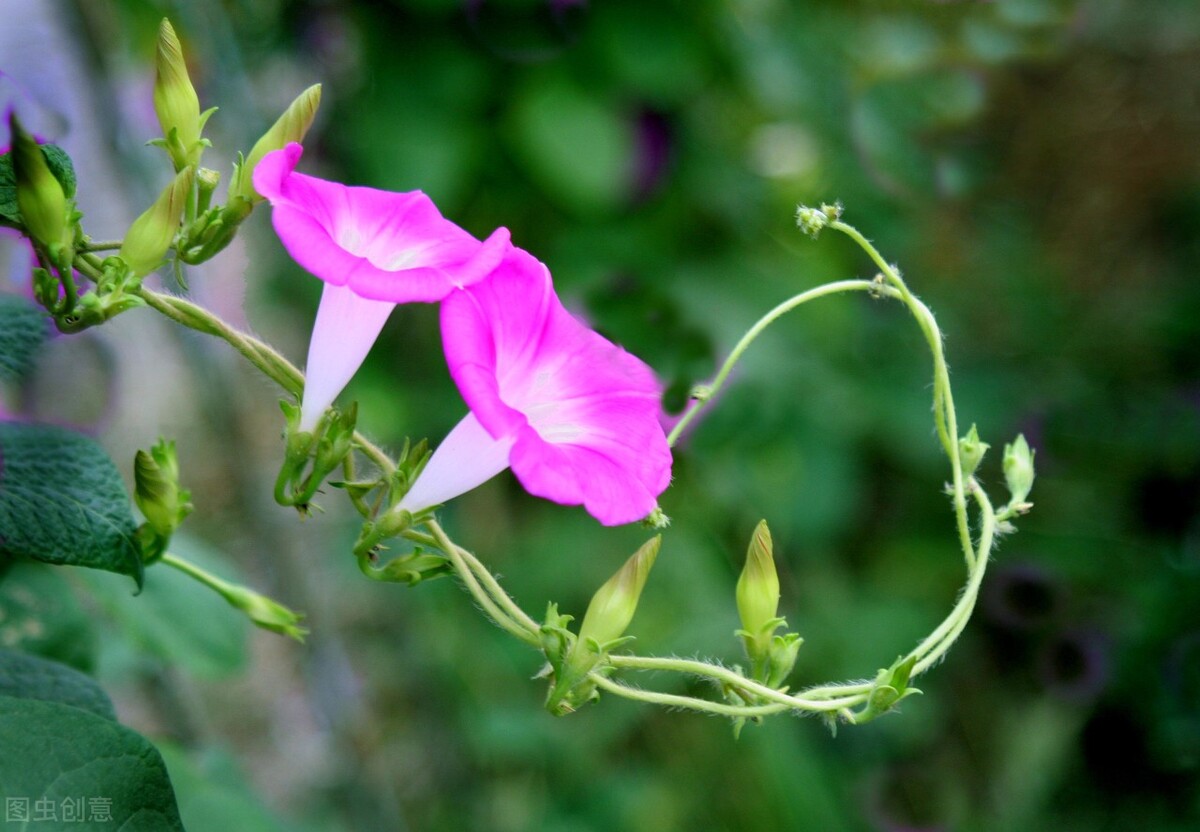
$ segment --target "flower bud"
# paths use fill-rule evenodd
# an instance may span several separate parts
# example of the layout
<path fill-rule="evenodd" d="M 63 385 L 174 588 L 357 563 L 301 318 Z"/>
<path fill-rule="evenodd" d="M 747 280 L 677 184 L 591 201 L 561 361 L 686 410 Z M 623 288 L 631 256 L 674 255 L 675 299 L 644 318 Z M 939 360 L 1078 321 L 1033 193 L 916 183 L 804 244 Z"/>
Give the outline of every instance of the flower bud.
<path fill-rule="evenodd" d="M 546 699 L 546 708 L 555 715 L 566 715 L 598 697 L 595 684 L 589 677 L 593 671 L 606 672 L 601 660 L 608 651 L 628 640 L 622 637 L 633 617 L 642 591 L 661 546 L 661 534 L 642 545 L 610 579 L 593 596 L 580 627 L 578 636 L 572 636 L 565 627 L 572 617 L 559 615 L 555 605 L 549 606 L 546 623 L 541 628 L 542 645 L 548 661 L 548 672 L 555 677 Z"/>
<path fill-rule="evenodd" d="M 313 123 L 321 98 L 321 84 L 315 84 L 304 91 L 295 99 L 267 132 L 257 141 L 244 161 L 238 168 L 236 183 L 233 192 L 253 202 L 259 202 L 264 198 L 253 188 L 252 175 L 256 166 L 267 153 L 284 148 L 290 143 L 301 143 Z"/>
<path fill-rule="evenodd" d="M 974 474 L 990 445 L 979 440 L 977 427 L 973 424 L 969 432 L 959 440 L 960 467 L 964 476 L 969 477 Z"/>
<path fill-rule="evenodd" d="M 155 110 L 163 132 L 167 150 L 177 171 L 198 162 L 203 148 L 200 143 L 203 120 L 199 108 L 198 97 L 189 76 L 179 40 L 169 21 L 165 17 L 160 25 L 156 53 L 156 77 L 153 96 Z"/>
<path fill-rule="evenodd" d="M 57 244 L 68 244 L 71 240 L 69 217 L 70 207 L 62 185 L 52 172 L 42 150 L 34 138 L 22 128 L 14 112 L 10 113 L 9 120 L 12 144 L 12 158 L 18 205 L 25 230 L 31 238 L 48 247 Z"/>
<path fill-rule="evenodd" d="M 300 624 L 304 614 L 295 612 L 277 601 L 243 586 L 227 584 L 219 590 L 228 603 L 244 612 L 256 626 L 278 633 L 302 642 L 309 631 Z"/>
<path fill-rule="evenodd" d="M 1021 433 L 1014 442 L 1005 446 L 1003 466 L 1007 486 L 1012 496 L 1011 506 L 1023 506 L 1034 482 L 1034 451 L 1030 449 L 1025 438 Z"/>
<path fill-rule="evenodd" d="M 640 547 L 627 561 L 593 596 L 580 627 L 577 643 L 585 648 L 592 644 L 601 649 L 607 644 L 621 638 L 633 617 L 642 591 L 661 546 L 661 535 L 657 535 Z"/>
<path fill-rule="evenodd" d="M 830 215 L 819 209 L 801 205 L 797 207 L 795 218 L 797 226 L 807 235 L 815 239 L 830 221 Z"/>
<path fill-rule="evenodd" d="M 737 606 L 748 650 L 753 658 L 766 652 L 772 634 L 780 622 L 777 613 L 780 591 L 778 578 L 773 559 L 773 544 L 767 524 L 763 519 L 756 528 L 749 545 L 745 564 L 736 587 Z"/>
<path fill-rule="evenodd" d="M 162 263 L 178 230 L 185 205 L 190 196 L 194 175 L 194 168 L 186 167 L 178 173 L 173 181 L 162 192 L 153 205 L 134 221 L 127 232 L 118 255 L 125 261 L 134 277 L 141 277 L 149 273 Z"/>
<path fill-rule="evenodd" d="M 162 539 L 167 539 L 192 510 L 189 491 L 179 488 L 179 472 L 174 442 L 161 439 L 148 452 L 141 450 L 136 453 L 134 469 L 135 485 L 135 501 L 152 529 Z"/>

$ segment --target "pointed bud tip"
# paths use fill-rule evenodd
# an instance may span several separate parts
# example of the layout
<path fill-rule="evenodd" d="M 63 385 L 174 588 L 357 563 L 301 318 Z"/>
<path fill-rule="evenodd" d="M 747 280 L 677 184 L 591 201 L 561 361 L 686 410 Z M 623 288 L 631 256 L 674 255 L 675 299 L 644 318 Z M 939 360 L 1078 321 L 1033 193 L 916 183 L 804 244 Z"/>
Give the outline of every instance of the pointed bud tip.
<path fill-rule="evenodd" d="M 780 592 L 778 577 L 773 558 L 773 543 L 767 523 L 764 519 L 756 526 L 747 550 L 746 561 L 736 587 L 737 606 L 744 630 L 757 638 L 763 629 L 776 618 Z"/>
<path fill-rule="evenodd" d="M 35 138 L 25 130 L 14 110 L 9 111 L 9 123 L 11 138 L 11 158 L 18 206 L 24 228 L 30 237 L 48 247 L 57 244 L 68 245 L 71 239 L 70 207 L 62 185 L 52 172 L 43 150 Z"/>
<path fill-rule="evenodd" d="M 1034 465 L 1035 451 L 1030 448 L 1023 434 L 1019 434 L 1013 443 L 1007 444 L 1004 451 L 1003 468 L 1007 486 L 1012 496 L 1012 505 L 1024 504 L 1035 480 L 1035 469 Z"/>
<path fill-rule="evenodd" d="M 625 563 L 594 595 L 583 618 L 578 637 L 578 642 L 585 645 L 590 641 L 602 646 L 621 637 L 633 618 L 641 595 L 661 547 L 662 535 L 656 535 L 638 549 Z"/>

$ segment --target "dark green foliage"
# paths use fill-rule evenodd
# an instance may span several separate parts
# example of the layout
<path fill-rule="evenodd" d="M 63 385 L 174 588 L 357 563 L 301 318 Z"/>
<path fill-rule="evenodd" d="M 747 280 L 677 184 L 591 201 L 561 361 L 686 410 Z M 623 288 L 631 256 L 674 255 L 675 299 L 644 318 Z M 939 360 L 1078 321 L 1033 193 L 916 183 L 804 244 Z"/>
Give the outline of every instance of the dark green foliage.
<path fill-rule="evenodd" d="M 160 755 L 146 739 L 105 716 L 60 701 L 0 695 L 0 793 L 10 801 L 28 799 L 31 817 L 40 800 L 54 807 L 56 819 L 63 816 L 65 802 L 83 799 L 78 822 L 64 823 L 62 828 L 76 828 L 96 832 L 116 828 L 140 832 L 179 832 L 183 830 L 168 774 Z M 98 810 L 95 800 L 105 801 L 103 816 L 112 820 L 95 820 Z"/>
<path fill-rule="evenodd" d="M 0 555 L 30 558 L 53 564 L 84 566 L 128 575 L 141 587 L 143 567 L 133 536 L 136 526 L 122 479 L 108 456 L 93 440 L 69 430 L 53 426 L 6 422 L 0 424 Z"/>
<path fill-rule="evenodd" d="M 47 316 L 31 302 L 17 295 L 0 294 L 0 382 L 16 382 L 25 377 L 32 367 L 35 353 L 47 336 Z"/>

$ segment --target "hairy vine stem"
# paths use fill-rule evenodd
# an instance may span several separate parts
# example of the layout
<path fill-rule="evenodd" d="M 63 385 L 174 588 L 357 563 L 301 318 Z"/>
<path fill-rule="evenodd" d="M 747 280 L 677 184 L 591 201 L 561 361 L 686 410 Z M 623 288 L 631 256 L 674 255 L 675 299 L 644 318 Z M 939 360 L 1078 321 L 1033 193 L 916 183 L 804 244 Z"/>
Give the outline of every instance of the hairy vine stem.
<path fill-rule="evenodd" d="M 881 274 L 873 280 L 856 279 L 832 282 L 795 295 L 763 315 L 738 342 L 710 384 L 694 389 L 692 403 L 667 437 L 671 447 L 728 380 L 731 371 L 752 343 L 781 316 L 813 300 L 847 292 L 865 292 L 898 300 L 908 308 L 923 333 L 933 360 L 933 409 L 937 436 L 951 464 L 950 491 L 959 541 L 969 574 L 963 591 L 947 617 L 899 663 L 909 662 L 912 677 L 921 674 L 940 661 L 963 631 L 974 607 L 1000 521 L 1016 513 L 1010 504 L 998 516 L 983 488 L 962 465 L 956 416 L 940 331 L 929 308 L 912 294 L 896 268 L 886 262 L 872 244 L 854 228 L 834 218 L 825 226 L 849 236 L 879 268 Z M 748 720 L 779 712 L 817 713 L 854 723 L 878 714 L 863 715 L 880 682 L 854 682 L 816 686 L 795 693 L 773 688 L 717 663 L 686 659 L 640 656 L 624 652 L 604 655 L 586 679 L 597 688 L 623 698 Z M 524 611 L 476 556 L 456 544 L 434 519 L 401 533 L 408 539 L 443 552 L 462 583 L 488 617 L 509 634 L 536 648 L 542 648 L 542 625 Z M 220 338 L 291 395 L 298 397 L 303 393 L 304 374 L 267 344 L 226 324 L 210 312 L 184 298 L 139 287 L 133 292 L 152 308 L 181 325 Z M 613 680 L 610 675 L 617 670 L 671 673 L 707 679 L 750 704 L 732 704 L 679 694 L 645 690 Z M 388 454 L 356 432 L 353 445 L 380 470 L 380 487 L 398 468 Z M 974 500 L 980 516 L 978 544 L 971 537 L 968 499 Z M 360 514 L 372 512 L 360 495 L 349 494 Z M 119 242 L 90 243 L 91 251 L 118 247 Z M 97 270 L 92 255 L 80 265 L 91 274 Z M 354 473 L 352 460 L 344 466 L 348 477 Z"/>

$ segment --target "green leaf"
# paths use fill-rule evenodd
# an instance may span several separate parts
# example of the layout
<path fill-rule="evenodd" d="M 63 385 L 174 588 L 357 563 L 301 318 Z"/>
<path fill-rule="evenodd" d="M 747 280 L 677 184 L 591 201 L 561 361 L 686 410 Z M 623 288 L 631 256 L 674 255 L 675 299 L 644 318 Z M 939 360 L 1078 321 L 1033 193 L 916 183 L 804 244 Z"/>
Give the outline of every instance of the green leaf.
<path fill-rule="evenodd" d="M 51 144 L 43 144 L 41 147 L 52 174 L 56 177 L 62 186 L 66 197 L 71 198 L 75 196 L 77 182 L 73 164 L 69 156 L 61 147 Z"/>
<path fill-rule="evenodd" d="M 14 821 L 13 810 L 27 807 L 31 826 L 98 832 L 183 832 L 183 828 L 168 774 L 160 753 L 143 737 L 105 717 L 63 703 L 0 696 L 0 793 L 6 797 L 7 820 Z M 57 822 L 40 825 L 34 818 L 52 818 Z"/>
<path fill-rule="evenodd" d="M 65 665 L 20 652 L 0 648 L 0 695 L 24 699 L 32 699 L 70 705 L 114 721 L 116 716 L 110 699 L 100 686 L 90 677 Z"/>
<path fill-rule="evenodd" d="M 18 228 L 22 228 L 22 220 L 16 196 L 16 183 L 11 153 L 0 154 L 0 226 L 5 225 Z M 43 144 L 41 147 L 51 172 L 62 185 L 65 195 L 69 198 L 74 196 L 76 188 L 76 175 L 70 158 L 62 148 L 51 144 Z"/>
<path fill-rule="evenodd" d="M 242 832 L 298 832 L 297 824 L 281 822 L 247 786 L 247 777 L 230 754 L 220 749 L 208 749 L 198 753 L 191 753 L 170 744 L 160 744 L 159 748 L 177 791 L 180 814 L 189 832 L 224 832 L 231 830 Z"/>
<path fill-rule="evenodd" d="M 48 334 L 45 313 L 33 303 L 18 295 L 0 293 L 0 381 L 9 382 L 19 381 L 26 376 L 32 367 L 35 353 Z"/>
<path fill-rule="evenodd" d="M 95 665 L 96 637 L 90 620 L 80 607 L 72 589 L 57 569 L 36 562 L 15 560 L 0 581 L 0 645 L 62 662 L 84 672 L 90 671 Z"/>
<path fill-rule="evenodd" d="M 132 576 L 140 589 L 143 578 L 143 565 L 134 538 L 136 526 L 122 479 L 104 451 L 91 439 L 60 427 L 14 423 L 0 423 L 0 555 L 26 557 L 52 564 L 83 566 Z"/>
<path fill-rule="evenodd" d="M 244 666 L 249 625 L 242 613 L 232 607 L 218 594 L 184 574 L 165 565 L 157 564 L 148 571 L 143 592 L 133 597 L 119 578 L 97 572 L 80 572 L 78 576 L 103 610 L 137 648 L 203 679 L 229 676 Z M 175 535 L 171 542 L 171 551 L 207 570 L 238 581 L 238 573 L 235 567 L 217 553 L 185 536 Z"/>

